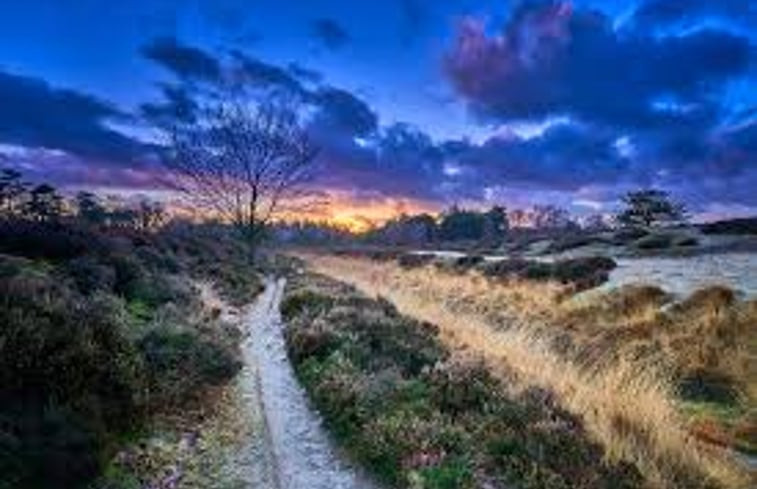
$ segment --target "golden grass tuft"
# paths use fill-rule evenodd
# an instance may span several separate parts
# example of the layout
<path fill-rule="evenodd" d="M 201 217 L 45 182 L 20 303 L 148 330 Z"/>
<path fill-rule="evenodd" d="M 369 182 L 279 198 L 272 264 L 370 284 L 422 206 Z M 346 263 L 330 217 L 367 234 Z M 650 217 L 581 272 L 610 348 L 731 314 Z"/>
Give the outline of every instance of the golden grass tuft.
<path fill-rule="evenodd" d="M 315 271 L 351 284 L 367 294 L 387 298 L 403 313 L 438 325 L 443 340 L 453 347 L 471 350 L 481 354 L 494 371 L 515 375 L 518 380 L 514 389 L 536 386 L 553 391 L 565 409 L 583 419 L 588 434 L 605 447 L 607 460 L 631 462 L 644 474 L 652 487 L 748 487 L 748 479 L 724 449 L 701 443 L 687 429 L 672 390 L 670 379 L 644 364 L 621 357 L 603 363 L 601 368 L 581 364 L 554 350 L 555 338 L 561 333 L 558 324 L 572 313 L 572 306 L 560 304 L 565 291 L 561 284 L 524 282 L 495 283 L 475 274 L 455 275 L 429 267 L 404 270 L 393 263 L 324 255 L 302 255 Z"/>

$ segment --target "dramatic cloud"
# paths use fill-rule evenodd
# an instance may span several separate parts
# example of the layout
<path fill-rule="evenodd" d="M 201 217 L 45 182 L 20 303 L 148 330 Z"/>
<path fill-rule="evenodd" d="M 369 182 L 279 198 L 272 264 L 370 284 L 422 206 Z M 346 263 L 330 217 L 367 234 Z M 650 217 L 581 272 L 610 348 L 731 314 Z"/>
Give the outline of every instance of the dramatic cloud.
<path fill-rule="evenodd" d="M 330 129 L 357 136 L 366 136 L 374 132 L 378 127 L 378 118 L 374 111 L 363 101 L 350 92 L 332 87 L 326 87 L 314 92 L 310 97 L 313 103 L 320 109 L 316 115 L 314 124 L 325 126 Z"/>
<path fill-rule="evenodd" d="M 237 81 L 267 89 L 285 92 L 298 95 L 302 95 L 306 92 L 302 85 L 293 72 L 280 67 L 260 60 L 237 50 L 231 52 L 234 64 L 232 69 L 235 73 L 235 77 Z M 220 61 L 214 60 L 220 65 Z"/>
<path fill-rule="evenodd" d="M 442 201 L 451 196 L 442 194 L 443 175 L 443 153 L 441 148 L 434 144 L 428 136 L 417 129 L 406 124 L 396 124 L 384 129 L 367 144 L 363 145 L 343 137 L 334 137 L 334 133 L 316 133 L 322 151 L 320 158 L 322 169 L 320 181 L 327 186 L 344 190 L 361 189 L 388 196 L 428 200 Z"/>
<path fill-rule="evenodd" d="M 219 78 L 221 70 L 217 60 L 211 55 L 200 49 L 182 44 L 173 38 L 160 38 L 153 41 L 142 49 L 143 56 L 156 62 L 172 72 L 180 78 L 192 78 L 214 80 Z"/>
<path fill-rule="evenodd" d="M 727 81 L 747 74 L 754 56 L 754 48 L 748 39 L 726 32 L 703 29 L 680 35 L 659 38 L 648 35 L 620 33 L 613 28 L 612 20 L 599 12 L 574 10 L 568 2 L 542 2 L 538 4 L 529 3 L 514 12 L 502 35 L 490 36 L 481 22 L 469 19 L 462 23 L 456 43 L 446 60 L 446 70 L 454 86 L 479 115 L 496 118 L 540 118 L 553 114 L 566 114 L 591 122 L 637 126 L 663 125 L 686 115 L 656 111 L 654 103 L 664 96 L 680 107 L 706 108 Z"/>
<path fill-rule="evenodd" d="M 0 148 L 0 163 L 7 164 L 22 171 L 27 180 L 39 182 L 50 182 L 63 187 L 88 187 L 115 188 L 145 191 L 156 190 L 156 183 L 166 180 L 165 173 L 160 166 L 146 162 L 139 165 L 114 165 L 112 161 L 95 160 L 56 150 L 34 149 L 19 147 Z M 4 154 L 7 161 L 1 161 Z"/>
<path fill-rule="evenodd" d="M 334 50 L 341 48 L 349 42 L 351 38 L 348 32 L 339 23 L 332 19 L 326 18 L 322 18 L 314 21 L 311 27 L 313 37 L 329 49 Z"/>
<path fill-rule="evenodd" d="M 161 89 L 164 101 L 159 103 L 146 103 L 141 106 L 142 113 L 151 121 L 167 121 L 176 120 L 184 122 L 190 122 L 195 120 L 196 112 L 199 108 L 197 102 L 187 88 L 179 85 L 167 84 L 162 84 Z"/>
<path fill-rule="evenodd" d="M 542 121 L 565 116 L 574 122 L 531 139 L 493 137 L 479 146 L 470 146 L 457 157 L 457 174 L 479 174 L 479 180 L 512 186 L 525 184 L 560 190 L 579 191 L 589 185 L 623 186 L 660 185 L 680 192 L 693 202 L 714 201 L 757 205 L 757 196 L 751 192 L 727 192 L 727 184 L 740 187 L 754 180 L 757 151 L 754 113 L 747 110 L 736 116 L 727 96 L 734 83 L 755 84 L 756 47 L 749 37 L 705 23 L 687 25 L 687 29 L 656 31 L 654 27 L 709 15 L 722 17 L 753 14 L 752 2 L 654 1 L 643 4 L 626 30 L 600 11 L 580 9 L 565 1 L 524 2 L 514 10 L 500 34 L 494 34 L 480 21 L 468 18 L 461 23 L 456 40 L 444 61 L 444 69 L 458 95 L 466 101 L 472 112 L 487 122 L 510 124 L 515 121 Z"/>
<path fill-rule="evenodd" d="M 305 67 L 297 63 L 289 63 L 288 68 L 289 72 L 296 78 L 300 80 L 306 82 L 315 83 L 319 83 L 323 80 L 323 76 L 320 72 Z"/>
<path fill-rule="evenodd" d="M 459 152 L 457 162 L 478 174 L 482 182 L 505 183 L 512 186 L 534 186 L 563 190 L 579 190 L 583 185 L 616 183 L 624 179 L 634 178 L 631 162 L 616 148 L 616 141 L 612 135 L 591 127 L 581 127 L 571 124 L 564 124 L 547 129 L 542 135 L 528 139 L 515 137 L 493 137 L 478 146 L 471 146 L 465 151 Z"/>
<path fill-rule="evenodd" d="M 0 143 L 29 147 L 64 151 L 79 156 L 121 162 L 129 161 L 146 149 L 142 144 L 107 126 L 105 122 L 126 119 L 126 115 L 108 103 L 91 96 L 71 90 L 52 87 L 42 80 L 0 72 Z"/>

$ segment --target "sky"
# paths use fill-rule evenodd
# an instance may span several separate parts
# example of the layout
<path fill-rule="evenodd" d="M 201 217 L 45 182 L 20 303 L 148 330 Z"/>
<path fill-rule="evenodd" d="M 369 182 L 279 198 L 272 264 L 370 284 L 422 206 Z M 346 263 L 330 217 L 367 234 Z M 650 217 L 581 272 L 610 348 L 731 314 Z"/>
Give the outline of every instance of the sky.
<path fill-rule="evenodd" d="M 162 195 L 160 168 L 151 160 L 150 118 L 188 103 L 185 85 L 212 78 L 232 64 L 259 86 L 306 94 L 311 115 L 309 130 L 320 149 L 314 187 L 331 196 L 327 216 L 337 221 L 377 221 L 402 212 L 437 211 L 454 204 L 470 206 L 556 204 L 576 214 L 610 212 L 624 191 L 652 186 L 668 190 L 700 218 L 757 214 L 757 0 L 447 0 L 344 1 L 340 0 L 132 0 L 124 3 L 99 0 L 30 0 L 4 3 L 0 17 L 0 155 L 34 179 L 45 179 L 67 189 L 92 188 L 104 192 Z"/>

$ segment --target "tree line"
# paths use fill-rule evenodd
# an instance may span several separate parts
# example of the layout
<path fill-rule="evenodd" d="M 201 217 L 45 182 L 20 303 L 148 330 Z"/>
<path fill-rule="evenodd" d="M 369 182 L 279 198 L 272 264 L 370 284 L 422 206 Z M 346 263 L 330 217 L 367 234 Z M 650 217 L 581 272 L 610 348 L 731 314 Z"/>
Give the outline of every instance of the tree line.
<path fill-rule="evenodd" d="M 685 207 L 665 191 L 654 189 L 642 189 L 628 192 L 621 197 L 619 210 L 613 215 L 594 214 L 586 217 L 579 222 L 566 209 L 553 205 L 537 205 L 529 209 L 509 209 L 499 205 L 483 210 L 467 209 L 455 205 L 436 216 L 428 213 L 409 215 L 404 214 L 390 220 L 378 227 L 357 235 L 327 222 L 313 222 L 279 223 L 273 227 L 273 236 L 281 241 L 294 242 L 303 244 L 363 242 L 382 245 L 421 245 L 439 243 L 472 242 L 487 246 L 498 246 L 512 233 L 539 232 L 548 234 L 578 232 L 599 232 L 619 228 L 652 228 L 687 222 L 688 216 Z"/>
<path fill-rule="evenodd" d="M 122 204 L 106 206 L 100 197 L 91 192 L 85 191 L 78 192 L 71 198 L 67 198 L 53 185 L 46 183 L 33 184 L 24 180 L 21 172 L 12 168 L 0 169 L 0 219 L 22 219 L 40 222 L 58 222 L 75 218 L 79 221 L 89 225 L 98 226 L 141 229 L 154 229 L 160 226 L 166 221 L 167 215 L 163 204 L 143 198 L 133 205 Z"/>

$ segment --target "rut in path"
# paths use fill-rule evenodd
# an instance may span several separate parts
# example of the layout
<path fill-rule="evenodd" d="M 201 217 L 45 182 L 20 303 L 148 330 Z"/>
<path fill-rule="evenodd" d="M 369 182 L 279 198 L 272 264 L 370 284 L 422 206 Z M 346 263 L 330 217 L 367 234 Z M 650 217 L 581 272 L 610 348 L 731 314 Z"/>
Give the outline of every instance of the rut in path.
<path fill-rule="evenodd" d="M 303 389 L 299 384 L 287 357 L 279 309 L 285 281 L 268 278 L 266 287 L 244 319 L 248 337 L 243 347 L 245 368 L 240 379 L 244 398 L 250 402 L 249 408 L 262 427 L 240 456 L 239 464 L 244 466 L 249 487 L 284 489 L 372 489 L 376 487 L 348 463 L 335 448 L 321 422 L 321 418 L 310 405 Z"/>

